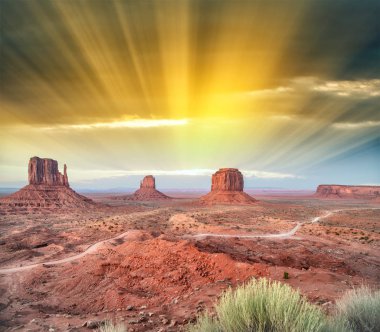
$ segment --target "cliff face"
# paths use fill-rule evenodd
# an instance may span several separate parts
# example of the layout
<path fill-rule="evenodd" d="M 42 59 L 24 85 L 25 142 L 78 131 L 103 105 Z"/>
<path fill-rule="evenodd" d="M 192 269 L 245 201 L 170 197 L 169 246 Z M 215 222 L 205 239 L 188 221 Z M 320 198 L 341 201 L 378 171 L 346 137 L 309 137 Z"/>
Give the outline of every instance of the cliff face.
<path fill-rule="evenodd" d="M 145 176 L 143 180 L 140 183 L 140 188 L 150 188 L 154 189 L 156 188 L 155 183 L 155 178 L 151 175 L 147 175 L 149 176 Z"/>
<path fill-rule="evenodd" d="M 53 186 L 60 185 L 69 187 L 69 184 L 67 174 L 67 167 L 68 166 L 64 165 L 64 174 L 61 174 L 58 169 L 58 163 L 56 160 L 45 158 L 33 157 L 29 160 L 28 171 L 28 176 L 29 184 L 35 185 L 39 185 L 41 184 Z"/>
<path fill-rule="evenodd" d="M 28 169 L 28 176 L 29 184 L 11 195 L 0 198 L 0 214 L 34 213 L 46 212 L 50 211 L 57 212 L 61 209 L 74 208 L 89 208 L 96 205 L 93 201 L 77 193 L 69 187 L 66 164 L 64 167 L 64 172 L 62 175 L 58 169 L 58 162 L 52 159 L 33 157 L 29 160 Z"/>
<path fill-rule="evenodd" d="M 212 175 L 211 192 L 208 194 L 200 198 L 200 202 L 206 204 L 251 204 L 257 201 L 254 198 L 243 192 L 244 186 L 244 181 L 242 173 L 238 169 L 232 168 L 222 168 Z"/>
<path fill-rule="evenodd" d="M 244 181 L 242 173 L 238 169 L 230 168 L 223 168 L 212 175 L 212 180 L 211 191 L 220 191 L 218 190 L 227 191 L 243 191 L 244 185 Z"/>
<path fill-rule="evenodd" d="M 380 186 L 359 186 L 337 185 L 319 185 L 315 194 L 316 197 L 327 198 L 335 198 L 339 199 L 340 198 L 353 199 L 380 200 Z"/>

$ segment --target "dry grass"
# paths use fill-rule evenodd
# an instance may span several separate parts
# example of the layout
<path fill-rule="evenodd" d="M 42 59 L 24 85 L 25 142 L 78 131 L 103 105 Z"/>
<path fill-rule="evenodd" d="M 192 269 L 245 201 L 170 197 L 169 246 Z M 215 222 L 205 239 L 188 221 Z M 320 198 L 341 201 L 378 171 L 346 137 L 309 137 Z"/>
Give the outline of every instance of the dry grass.
<path fill-rule="evenodd" d="M 107 321 L 105 324 L 100 327 L 97 331 L 100 332 L 127 332 L 127 330 L 123 324 L 119 323 L 120 324 L 115 324 L 110 321 Z"/>
<path fill-rule="evenodd" d="M 298 291 L 296 291 L 289 286 L 278 282 L 272 282 L 264 278 L 258 280 L 253 280 L 235 290 L 230 290 L 225 293 L 220 300 L 215 309 L 216 313 L 215 318 L 208 314 L 203 315 L 199 318 L 198 323 L 190 328 L 190 332 L 245 332 L 250 331 L 265 332 L 269 331 L 294 332 L 317 331 L 323 331 L 326 325 L 326 320 L 324 315 L 319 308 L 307 302 Z"/>
<path fill-rule="evenodd" d="M 334 321 L 334 330 L 338 331 L 367 332 L 371 332 L 380 331 L 380 291 L 372 292 L 368 287 L 364 286 L 363 287 L 349 291 L 336 303 L 337 309 L 336 315 Z"/>

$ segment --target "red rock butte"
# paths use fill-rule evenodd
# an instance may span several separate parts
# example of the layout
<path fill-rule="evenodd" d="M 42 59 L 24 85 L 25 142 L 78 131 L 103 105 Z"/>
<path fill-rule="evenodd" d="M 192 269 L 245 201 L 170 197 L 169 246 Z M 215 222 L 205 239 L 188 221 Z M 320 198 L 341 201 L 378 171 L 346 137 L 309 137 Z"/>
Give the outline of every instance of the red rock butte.
<path fill-rule="evenodd" d="M 28 167 L 28 176 L 29 184 L 38 185 L 44 184 L 45 185 L 61 185 L 69 187 L 69 184 L 67 174 L 67 167 L 64 163 L 64 173 L 63 175 L 59 172 L 58 167 L 58 163 L 56 160 L 44 158 L 34 157 L 30 159 Z"/>
<path fill-rule="evenodd" d="M 373 201 L 380 202 L 380 186 L 361 186 L 339 185 L 328 185 L 324 184 L 318 186 L 317 190 L 314 196 L 316 197 L 334 199 L 358 199 L 369 200 Z"/>
<path fill-rule="evenodd" d="M 157 190 L 156 191 L 155 179 L 152 175 L 148 175 L 144 177 L 144 178 L 140 183 L 140 189 L 139 189 L 129 198 L 132 200 L 142 200 L 140 201 L 149 200 L 163 200 L 170 199 L 170 197 Z"/>
<path fill-rule="evenodd" d="M 243 191 L 244 187 L 244 181 L 242 173 L 238 169 L 232 168 L 222 168 L 212 175 L 211 192 L 206 195 L 201 197 L 200 200 L 202 203 L 209 204 L 251 204 L 257 202 L 254 198 L 247 194 Z"/>
<path fill-rule="evenodd" d="M 89 207 L 96 204 L 92 201 L 84 196 L 80 195 L 70 188 L 67 173 L 67 166 L 64 164 L 64 174 L 60 173 L 58 169 L 58 161 L 46 158 L 33 157 L 29 160 L 28 171 L 28 176 L 29 184 L 13 194 L 4 197 L 0 199 L 0 213 L 5 214 L 12 213 L 13 211 L 29 213 L 32 212 L 53 211 L 58 208 L 78 208 Z"/>

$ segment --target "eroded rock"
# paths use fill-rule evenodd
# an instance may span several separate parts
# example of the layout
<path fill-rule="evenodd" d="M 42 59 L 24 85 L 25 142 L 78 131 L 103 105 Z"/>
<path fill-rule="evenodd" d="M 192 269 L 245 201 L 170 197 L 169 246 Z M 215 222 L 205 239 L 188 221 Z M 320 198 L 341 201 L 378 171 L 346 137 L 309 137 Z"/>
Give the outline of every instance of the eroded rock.
<path fill-rule="evenodd" d="M 67 174 L 67 167 L 65 163 L 64 168 L 64 174 L 60 173 L 58 169 L 58 162 L 55 160 L 47 158 L 32 157 L 29 161 L 28 170 L 28 176 L 29 184 L 36 185 L 41 185 L 41 184 L 53 186 L 54 185 L 61 185 L 69 187 L 69 184 Z"/>
<path fill-rule="evenodd" d="M 139 189 L 128 199 L 135 200 L 139 200 L 143 201 L 152 200 L 164 200 L 169 199 L 171 198 L 156 189 L 155 182 L 155 178 L 151 175 L 149 175 L 144 177 L 144 178 L 140 183 L 140 189 Z"/>
<path fill-rule="evenodd" d="M 243 191 L 244 187 L 244 181 L 242 173 L 238 169 L 232 168 L 222 168 L 212 175 L 211 192 L 208 194 L 200 198 L 200 202 L 206 204 L 251 204 L 257 201 L 254 198 L 250 196 Z"/>
<path fill-rule="evenodd" d="M 356 199 L 371 200 L 380 201 L 380 186 L 361 186 L 339 185 L 319 185 L 315 194 L 316 197 L 336 199 Z"/>

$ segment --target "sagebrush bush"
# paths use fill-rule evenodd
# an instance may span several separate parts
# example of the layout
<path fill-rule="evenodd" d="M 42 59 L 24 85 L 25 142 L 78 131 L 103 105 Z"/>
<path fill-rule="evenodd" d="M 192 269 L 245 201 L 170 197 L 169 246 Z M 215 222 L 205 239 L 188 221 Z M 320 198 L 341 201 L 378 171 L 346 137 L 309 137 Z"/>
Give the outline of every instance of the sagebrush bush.
<path fill-rule="evenodd" d="M 215 317 L 211 317 L 208 313 L 200 317 L 196 325 L 190 327 L 190 331 L 195 332 L 246 332 L 250 331 L 265 332 L 290 332 L 323 331 L 326 326 L 326 320 L 322 311 L 316 306 L 311 304 L 304 299 L 299 292 L 293 289 L 288 285 L 262 278 L 258 280 L 252 280 L 248 283 L 239 287 L 235 290 L 229 290 L 223 294 L 215 308 Z"/>
<path fill-rule="evenodd" d="M 98 329 L 98 332 L 127 332 L 127 330 L 124 325 L 120 323 L 115 325 L 110 321 L 108 321 Z"/>
<path fill-rule="evenodd" d="M 337 331 L 364 332 L 375 332 L 380 331 L 380 291 L 376 291 L 372 292 L 367 286 L 363 286 L 363 287 L 349 291 L 342 298 L 336 302 L 336 314 L 333 320 L 334 322 L 334 330 Z"/>

